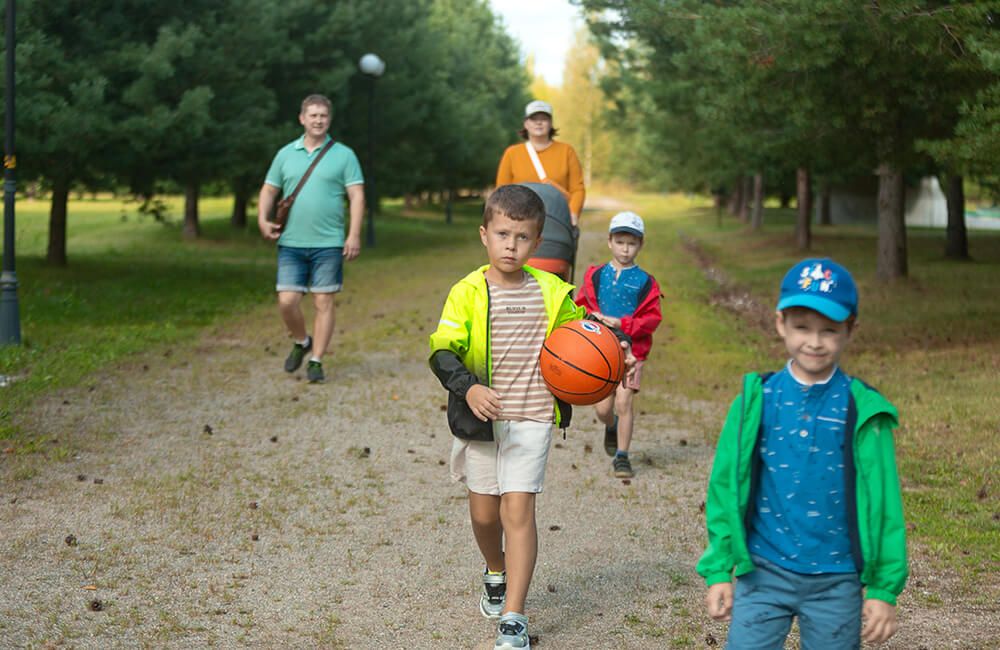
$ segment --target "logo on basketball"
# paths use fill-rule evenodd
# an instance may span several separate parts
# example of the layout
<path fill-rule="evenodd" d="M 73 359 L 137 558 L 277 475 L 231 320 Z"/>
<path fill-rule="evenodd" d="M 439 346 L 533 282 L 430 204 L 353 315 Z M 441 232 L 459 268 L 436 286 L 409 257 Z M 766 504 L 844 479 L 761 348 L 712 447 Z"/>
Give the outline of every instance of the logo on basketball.
<path fill-rule="evenodd" d="M 611 330 L 590 321 L 580 320 L 567 323 L 554 329 L 543 344 L 539 360 L 542 377 L 547 387 L 553 395 L 565 402 L 580 405 L 595 404 L 613 392 L 624 376 L 624 353 L 616 337 Z"/>

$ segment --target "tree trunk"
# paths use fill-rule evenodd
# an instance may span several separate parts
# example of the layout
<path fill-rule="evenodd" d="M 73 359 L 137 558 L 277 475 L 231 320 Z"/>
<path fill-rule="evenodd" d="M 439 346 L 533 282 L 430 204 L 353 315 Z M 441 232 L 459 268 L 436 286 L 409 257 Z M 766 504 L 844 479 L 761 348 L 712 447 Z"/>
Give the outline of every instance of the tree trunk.
<path fill-rule="evenodd" d="M 185 239 L 193 239 L 200 236 L 200 229 L 198 209 L 198 202 L 200 186 L 197 181 L 190 181 L 185 184 L 185 198 L 184 221 L 182 230 L 182 234 Z"/>
<path fill-rule="evenodd" d="M 247 208 L 249 200 L 249 193 L 244 189 L 235 189 L 234 194 L 233 209 L 231 217 L 231 226 L 235 229 L 244 230 L 247 225 Z"/>
<path fill-rule="evenodd" d="M 761 230 L 763 222 L 764 179 L 763 173 L 759 172 L 754 175 L 753 182 L 753 201 L 751 222 L 752 230 L 757 231 Z"/>
<path fill-rule="evenodd" d="M 819 224 L 825 226 L 832 225 L 831 204 L 831 197 L 832 191 L 829 183 L 823 183 L 821 187 L 819 218 Z"/>
<path fill-rule="evenodd" d="M 812 201 L 811 173 L 807 167 L 799 167 L 796 172 L 797 178 L 797 215 L 795 229 L 796 244 L 799 250 L 808 250 L 811 245 L 811 223 Z"/>
<path fill-rule="evenodd" d="M 452 224 L 453 218 L 452 209 L 452 205 L 454 193 L 454 190 L 449 188 L 447 192 L 446 207 L 446 224 Z"/>
<path fill-rule="evenodd" d="M 67 207 L 70 182 L 65 179 L 54 179 L 53 185 L 50 212 L 49 235 L 46 261 L 48 265 L 64 267 L 68 264 L 66 249 L 67 227 Z"/>
<path fill-rule="evenodd" d="M 741 181 L 740 201 L 739 210 L 739 218 L 742 223 L 749 223 L 749 207 L 751 199 L 752 183 L 752 179 L 748 176 L 742 176 Z"/>
<path fill-rule="evenodd" d="M 904 182 L 901 171 L 891 164 L 885 163 L 878 167 L 879 180 L 878 195 L 878 241 L 877 278 L 883 282 L 890 282 L 907 275 L 907 248 L 905 222 Z"/>
<path fill-rule="evenodd" d="M 790 207 L 792 197 L 790 193 L 786 189 L 782 189 L 779 193 L 780 208 L 787 209 Z"/>
<path fill-rule="evenodd" d="M 728 211 L 733 216 L 738 216 L 741 203 L 742 203 L 742 196 L 743 180 L 742 176 L 737 176 L 734 181 L 733 186 L 733 190 L 729 198 Z"/>
<path fill-rule="evenodd" d="M 946 235 L 946 257 L 953 259 L 965 260 L 969 259 L 967 234 L 965 220 L 965 201 L 962 175 L 955 174 L 948 176 L 946 192 L 948 217 Z"/>

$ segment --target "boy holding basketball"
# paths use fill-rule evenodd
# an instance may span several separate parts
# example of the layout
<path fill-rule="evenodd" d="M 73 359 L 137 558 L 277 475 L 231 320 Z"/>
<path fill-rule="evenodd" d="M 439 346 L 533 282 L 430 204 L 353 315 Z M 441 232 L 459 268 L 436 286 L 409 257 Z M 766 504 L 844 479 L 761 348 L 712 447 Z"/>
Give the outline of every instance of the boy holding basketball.
<path fill-rule="evenodd" d="M 499 650 L 529 649 L 525 601 L 537 557 L 535 498 L 542 490 L 553 424 L 565 428 L 569 423 L 569 406 L 555 401 L 541 378 L 538 356 L 546 336 L 559 324 L 583 318 L 586 312 L 569 297 L 573 287 L 554 275 L 524 265 L 540 243 L 545 214 L 544 203 L 531 189 L 516 184 L 499 187 L 487 200 L 480 235 L 490 263 L 475 270 L 451 288 L 436 331 L 430 336 L 431 368 L 449 393 L 448 422 L 454 437 L 451 459 L 451 477 L 467 484 L 473 533 L 486 564 L 479 610 L 486 617 L 499 619 L 495 648 Z"/>
<path fill-rule="evenodd" d="M 632 352 L 636 359 L 635 369 L 625 377 L 614 393 L 595 405 L 597 416 L 605 426 L 604 447 L 607 454 L 613 456 L 612 467 L 615 477 L 628 479 L 634 475 L 628 454 L 633 433 L 634 417 L 634 395 L 639 392 L 642 367 L 652 345 L 652 335 L 662 320 L 660 304 L 661 291 L 654 277 L 634 263 L 644 243 L 644 223 L 640 216 L 632 212 L 622 212 L 615 215 L 610 222 L 608 240 L 612 258 L 607 264 L 589 267 L 585 273 L 583 285 L 576 298 L 577 303 L 586 307 L 596 318 L 610 327 L 618 328 L 632 338 Z"/>
<path fill-rule="evenodd" d="M 857 317 L 857 288 L 847 270 L 829 259 L 810 259 L 798 263 L 784 276 L 777 305 L 776 326 L 791 359 L 779 373 L 745 375 L 742 394 L 734 401 L 721 433 L 709 483 L 705 509 L 709 544 L 696 568 L 708 584 L 707 610 L 714 619 L 730 621 L 727 649 L 782 648 L 794 616 L 799 618 L 802 649 L 858 649 L 860 640 L 881 644 L 896 632 L 895 602 L 907 579 L 905 528 L 891 432 L 898 425 L 897 410 L 875 390 L 838 367 Z"/>

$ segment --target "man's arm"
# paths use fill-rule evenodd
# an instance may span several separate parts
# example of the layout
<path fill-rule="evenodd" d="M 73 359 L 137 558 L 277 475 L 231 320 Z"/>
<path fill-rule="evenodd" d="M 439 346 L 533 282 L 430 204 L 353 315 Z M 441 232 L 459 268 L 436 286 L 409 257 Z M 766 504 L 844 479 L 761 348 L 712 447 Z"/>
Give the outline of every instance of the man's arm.
<path fill-rule="evenodd" d="M 355 259 L 360 254 L 361 246 L 361 231 L 365 208 L 364 184 L 358 183 L 346 187 L 349 204 L 350 218 L 348 232 L 343 251 L 343 255 L 346 260 Z"/>
<path fill-rule="evenodd" d="M 280 188 L 264 182 L 260 191 L 258 201 L 258 227 L 264 239 L 271 240 L 277 240 L 280 236 L 281 232 L 281 228 L 278 224 L 268 221 L 268 216 L 271 212 L 280 190 Z"/>

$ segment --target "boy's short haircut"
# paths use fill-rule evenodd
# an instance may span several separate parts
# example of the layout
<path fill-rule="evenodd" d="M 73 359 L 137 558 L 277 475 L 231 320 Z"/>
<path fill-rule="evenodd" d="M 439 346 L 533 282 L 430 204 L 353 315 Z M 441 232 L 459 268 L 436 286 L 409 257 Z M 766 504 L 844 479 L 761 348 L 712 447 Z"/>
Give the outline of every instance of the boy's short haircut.
<path fill-rule="evenodd" d="M 523 185 L 512 184 L 499 187 L 491 194 L 485 205 L 483 216 L 483 227 L 487 227 L 495 214 L 503 214 L 516 221 L 530 220 L 536 222 L 539 235 L 544 227 L 546 215 L 545 205 L 540 196 L 533 190 Z"/>
<path fill-rule="evenodd" d="M 305 114 L 307 107 L 313 105 L 321 105 L 326 107 L 328 113 L 332 113 L 332 103 L 330 99 L 321 94 L 310 94 L 302 101 L 301 105 L 300 114 Z"/>

